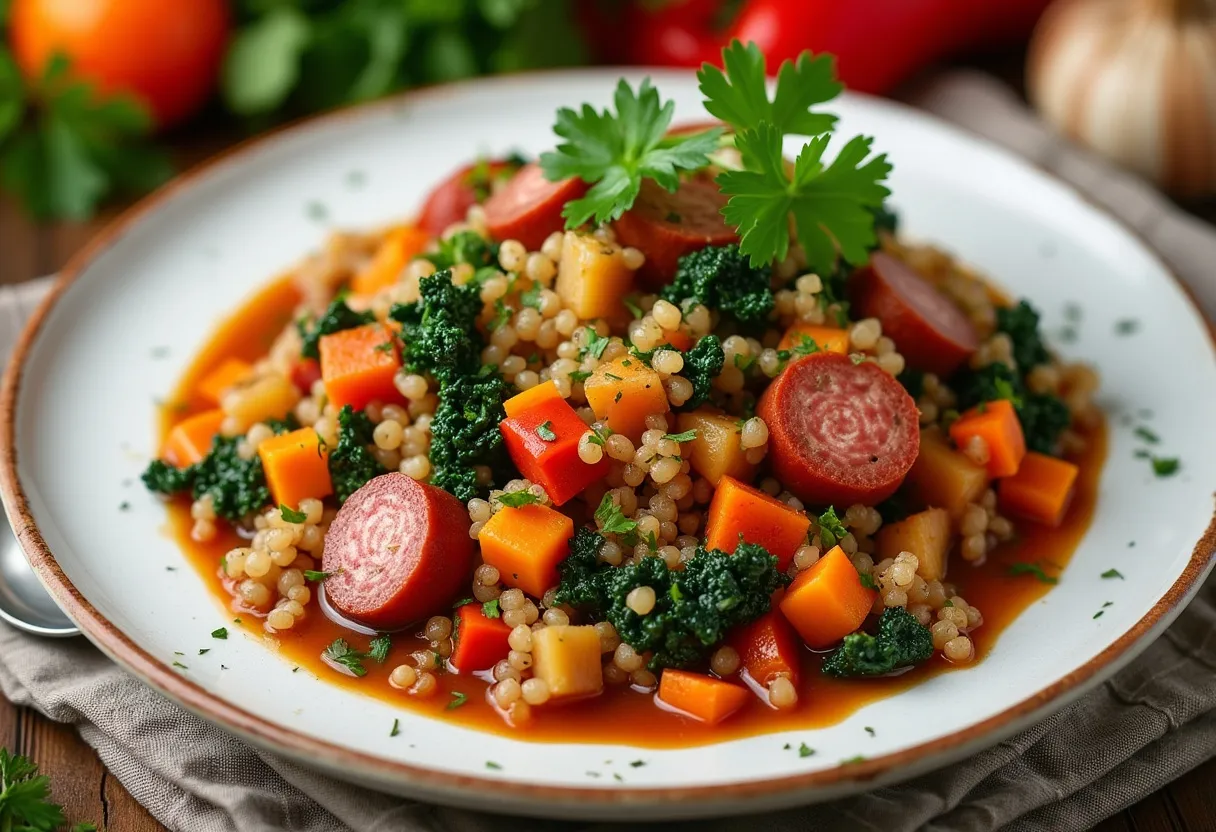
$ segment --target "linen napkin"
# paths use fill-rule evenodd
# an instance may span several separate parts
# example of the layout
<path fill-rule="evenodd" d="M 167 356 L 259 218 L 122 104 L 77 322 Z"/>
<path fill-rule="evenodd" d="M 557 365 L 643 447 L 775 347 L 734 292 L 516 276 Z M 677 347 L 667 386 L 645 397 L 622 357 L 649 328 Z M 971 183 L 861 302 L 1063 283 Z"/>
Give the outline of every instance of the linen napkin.
<path fill-rule="evenodd" d="M 759 816 L 663 825 L 675 829 L 739 832 L 760 828 L 789 832 L 825 828 L 844 830 L 1084 829 L 1130 805 L 1216 754 L 1216 585 L 1213 578 L 1164 635 L 1128 667 L 1066 709 L 1030 729 L 963 762 L 899 785 L 828 803 Z M 75 726 L 109 769 L 154 816 L 174 832 L 336 832 L 439 831 L 481 832 L 526 826 L 543 830 L 601 830 L 609 825 L 515 819 L 395 798 L 345 784 L 251 747 L 169 701 L 109 661 L 85 640 L 46 641 L 0 626 L 0 688 L 8 699 Z M 1045 130 L 1006 87 L 983 75 L 960 72 L 938 79 L 915 93 L 911 102 L 1009 147 L 1065 179 L 1136 229 L 1190 285 L 1210 317 L 1216 314 L 1216 283 L 1209 274 L 1216 257 L 1216 232 L 1179 211 L 1143 183 L 1074 148 Z M 0 290 L 0 352 L 8 353 L 19 326 L 48 285 L 41 281 Z"/>

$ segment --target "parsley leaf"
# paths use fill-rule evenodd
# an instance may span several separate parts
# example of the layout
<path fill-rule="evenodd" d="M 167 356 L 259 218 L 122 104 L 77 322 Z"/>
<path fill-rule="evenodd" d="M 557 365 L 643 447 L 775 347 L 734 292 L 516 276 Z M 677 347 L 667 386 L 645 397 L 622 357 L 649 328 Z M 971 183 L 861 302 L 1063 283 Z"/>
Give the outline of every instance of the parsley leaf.
<path fill-rule="evenodd" d="M 50 781 L 47 776 L 38 774 L 38 766 L 26 757 L 10 753 L 6 748 L 0 748 L 0 828 L 17 832 L 49 832 L 60 829 L 66 822 L 61 806 L 50 801 Z M 96 832 L 96 825 L 89 823 L 81 823 L 72 828 L 73 832 Z"/>
<path fill-rule="evenodd" d="M 328 645 L 322 655 L 329 662 L 343 667 L 356 677 L 365 676 L 367 672 L 361 661 L 365 655 L 349 646 L 345 639 L 338 638 Z"/>
<path fill-rule="evenodd" d="M 452 699 L 446 706 L 445 710 L 453 710 L 465 705 L 468 699 L 467 695 L 458 691 L 453 691 L 451 694 Z"/>
<path fill-rule="evenodd" d="M 493 599 L 482 604 L 483 615 L 487 618 L 492 619 L 497 619 L 501 617 L 501 611 L 499 601 L 498 599 Z"/>
<path fill-rule="evenodd" d="M 289 523 L 304 523 L 308 517 L 304 512 L 292 510 L 284 504 L 280 504 L 280 512 L 282 520 Z"/>
<path fill-rule="evenodd" d="M 399 735 L 400 731 L 398 718 L 394 718 L 392 726 L 390 732 L 390 737 L 394 737 Z"/>
<path fill-rule="evenodd" d="M 800 746 L 798 750 L 800 758 L 805 758 L 811 756 L 815 753 L 814 749 L 810 748 L 804 741 Z"/>
<path fill-rule="evenodd" d="M 514 508 L 519 508 L 528 505 L 540 502 L 540 498 L 535 494 L 526 489 L 512 492 L 505 492 L 496 498 L 501 505 Z"/>
<path fill-rule="evenodd" d="M 664 435 L 663 439 L 671 440 L 680 443 L 691 441 L 697 437 L 697 429 L 691 429 L 683 432 L 674 434 L 670 433 Z"/>
<path fill-rule="evenodd" d="M 597 111 L 585 103 L 579 112 L 569 108 L 558 109 L 554 132 L 565 141 L 554 151 L 543 153 L 539 161 L 545 175 L 551 182 L 577 176 L 592 186 L 585 196 L 567 203 L 563 211 L 567 228 L 575 228 L 593 219 L 600 224 L 618 219 L 636 201 L 643 179 L 652 179 L 668 191 L 675 191 L 679 184 L 679 172 L 701 169 L 709 163 L 708 154 L 717 148 L 722 129 L 716 128 L 690 135 L 670 137 L 666 135 L 674 112 L 674 101 L 661 102 L 657 90 L 646 77 L 635 92 L 623 78 L 614 93 L 615 113 L 609 110 Z"/>
<path fill-rule="evenodd" d="M 1121 572 L 1116 569 L 1112 568 L 1101 573 L 1100 577 L 1104 579 L 1125 579 Z"/>
<path fill-rule="evenodd" d="M 829 506 L 818 518 L 819 532 L 821 546 L 825 551 L 837 545 L 849 532 L 847 528 L 837 514 L 833 506 Z"/>
<path fill-rule="evenodd" d="M 787 174 L 780 130 L 764 121 L 738 134 L 735 140 L 747 169 L 722 172 L 716 180 L 724 194 L 731 197 L 722 212 L 728 223 L 740 230 L 740 250 L 755 265 L 786 259 L 791 244 L 789 216 L 793 217 L 798 241 L 806 252 L 809 270 L 830 272 L 836 264 L 837 252 L 850 264 L 865 263 L 876 243 L 873 209 L 881 206 L 889 190 L 881 184 L 892 169 L 884 154 L 871 156 L 872 139 L 858 136 L 847 142 L 833 161 L 826 164 L 822 160 L 831 138 L 828 134 L 813 139 L 805 145 L 795 161 L 792 178 Z"/>
<path fill-rule="evenodd" d="M 637 525 L 635 521 L 624 516 L 622 510 L 613 500 L 611 494 L 605 494 L 594 514 L 595 519 L 599 525 L 601 533 L 626 534 L 635 530 Z"/>
<path fill-rule="evenodd" d="M 379 664 L 383 664 L 387 658 L 391 645 L 391 636 L 384 634 L 373 639 L 370 643 L 367 656 L 375 661 Z"/>
<path fill-rule="evenodd" d="M 587 338 L 587 343 L 583 350 L 585 354 L 588 354 L 597 359 L 601 358 L 605 350 L 610 342 L 610 338 L 601 336 L 592 327 L 585 327 Z"/>
<path fill-rule="evenodd" d="M 1048 575 L 1041 566 L 1033 563 L 1020 562 L 1012 564 L 1008 567 L 1007 573 L 1011 576 L 1031 575 L 1037 579 L 1041 583 L 1053 585 L 1058 584 L 1058 578 Z"/>
<path fill-rule="evenodd" d="M 755 43 L 743 44 L 735 39 L 722 53 L 724 70 L 706 63 L 697 74 L 706 108 L 711 114 L 738 129 L 747 129 L 765 120 L 782 133 L 813 136 L 832 131 L 837 119 L 834 115 L 811 112 L 809 108 L 836 98 L 845 87 L 835 78 L 834 57 L 828 53 L 816 56 L 804 51 L 795 62 L 787 60 L 780 67 L 773 101 L 767 98 L 765 56 Z"/>
<path fill-rule="evenodd" d="M 586 439 L 590 443 L 604 447 L 606 443 L 607 438 L 614 434 L 613 430 L 606 426 L 592 426 L 590 430 L 590 436 Z"/>
<path fill-rule="evenodd" d="M 224 626 L 212 631 L 210 635 L 215 639 L 226 640 L 228 636 L 228 631 Z"/>
<path fill-rule="evenodd" d="M 342 570 L 332 571 L 303 570 L 303 575 L 306 580 L 322 582 L 341 571 Z"/>
<path fill-rule="evenodd" d="M 552 422 L 548 420 L 537 426 L 535 430 L 536 434 L 543 440 L 547 442 L 552 442 L 556 441 L 557 437 L 555 433 L 552 429 Z"/>
<path fill-rule="evenodd" d="M 1158 444 L 1160 440 L 1159 436 L 1147 427 L 1142 426 L 1135 428 L 1134 433 L 1137 437 L 1150 444 Z"/>

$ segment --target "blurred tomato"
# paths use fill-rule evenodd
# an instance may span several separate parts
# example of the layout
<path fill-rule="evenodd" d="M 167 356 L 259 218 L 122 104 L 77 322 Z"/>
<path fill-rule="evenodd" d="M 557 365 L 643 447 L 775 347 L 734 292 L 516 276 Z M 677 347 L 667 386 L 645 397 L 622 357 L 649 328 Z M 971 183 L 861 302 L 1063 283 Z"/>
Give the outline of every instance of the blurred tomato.
<path fill-rule="evenodd" d="M 10 38 L 17 61 L 26 77 L 37 78 L 50 57 L 61 52 L 70 59 L 74 76 L 94 81 L 103 92 L 129 92 L 147 105 L 157 125 L 162 128 L 183 121 L 201 107 L 214 89 L 229 30 L 228 0 L 13 0 L 10 15 Z"/>

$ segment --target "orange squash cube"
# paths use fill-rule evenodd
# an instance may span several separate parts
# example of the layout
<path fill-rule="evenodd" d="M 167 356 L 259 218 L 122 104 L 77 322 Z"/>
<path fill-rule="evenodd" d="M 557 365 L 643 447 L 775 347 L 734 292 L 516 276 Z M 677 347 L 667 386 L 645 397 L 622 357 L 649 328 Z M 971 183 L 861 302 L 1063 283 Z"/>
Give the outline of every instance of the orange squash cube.
<path fill-rule="evenodd" d="M 396 402 L 402 398 L 394 385 L 394 377 L 401 364 L 398 347 L 390 329 L 382 323 L 373 323 L 324 336 L 318 341 L 322 376 L 328 397 L 339 409 L 349 404 L 357 411 L 373 401 Z"/>
<path fill-rule="evenodd" d="M 756 466 L 747 461 L 745 452 L 741 445 L 741 427 L 737 419 L 712 408 L 702 407 L 694 411 L 678 414 L 677 425 L 679 433 L 696 430 L 696 437 L 683 445 L 692 469 L 716 486 L 725 475 L 741 480 L 750 480 L 756 471 Z"/>
<path fill-rule="evenodd" d="M 799 573 L 779 603 L 780 610 L 809 647 L 816 649 L 824 649 L 832 646 L 861 625 L 872 608 L 877 592 L 863 585 L 859 574 L 846 554 L 837 545 L 809 568 Z"/>
<path fill-rule="evenodd" d="M 530 504 L 518 508 L 504 507 L 494 514 L 481 530 L 479 537 L 482 561 L 498 569 L 502 580 L 507 586 L 519 588 L 529 595 L 539 598 L 549 589 L 558 584 L 558 564 L 569 554 L 569 541 L 574 533 L 573 520 L 568 516 L 546 505 Z"/>
<path fill-rule="evenodd" d="M 668 668 L 663 670 L 660 680 L 658 699 L 670 707 L 707 724 L 717 724 L 743 707 L 750 695 L 748 689 L 707 675 Z"/>
<path fill-rule="evenodd" d="M 252 367 L 249 363 L 240 359 L 229 357 L 210 371 L 199 381 L 197 389 L 200 396 L 212 403 L 218 405 L 225 392 L 251 374 Z"/>
<path fill-rule="evenodd" d="M 806 338 L 813 341 L 820 351 L 832 352 L 847 356 L 849 348 L 849 339 L 848 330 L 806 323 L 794 323 L 784 334 L 778 345 L 778 350 L 791 350 L 801 345 Z"/>
<path fill-rule="evenodd" d="M 951 424 L 949 434 L 959 449 L 964 449 L 973 438 L 982 439 L 987 449 L 989 458 L 986 467 L 989 475 L 995 478 L 1007 477 L 1016 474 L 1027 450 L 1020 421 L 1012 403 L 1004 399 L 998 399 L 969 410 Z"/>
<path fill-rule="evenodd" d="M 351 291 L 358 295 L 370 295 L 393 285 L 399 280 L 406 265 L 414 258 L 423 252 L 430 239 L 429 233 L 416 227 L 407 225 L 394 228 L 387 234 L 370 263 L 354 275 L 351 281 Z"/>
<path fill-rule="evenodd" d="M 164 460 L 177 467 L 184 468 L 200 461 L 208 454 L 214 439 L 218 435 L 225 416 L 223 411 L 215 409 L 193 415 L 178 423 L 169 431 L 163 446 L 161 455 Z"/>
<path fill-rule="evenodd" d="M 333 489 L 328 466 L 328 448 L 313 428 L 308 427 L 276 436 L 262 442 L 258 448 L 267 482 L 275 503 L 296 509 L 304 498 L 321 499 L 333 493 Z"/>
<path fill-rule="evenodd" d="M 634 355 L 626 355 L 599 366 L 585 382 L 584 389 L 588 403 L 598 419 L 605 420 L 613 431 L 627 436 L 636 442 L 646 429 L 645 420 L 648 415 L 669 412 L 669 402 L 659 374 Z"/>
<path fill-rule="evenodd" d="M 622 247 L 614 243 L 602 241 L 588 234 L 565 232 L 563 251 L 554 288 L 565 304 L 584 320 L 600 318 L 618 320 L 625 317 L 626 309 L 622 300 L 632 289 L 634 274 L 625 264 Z"/>
<path fill-rule="evenodd" d="M 1061 524 L 1074 497 L 1079 468 L 1073 463 L 1036 452 L 1028 452 L 1017 473 L 1000 481 L 998 497 L 1001 510 L 1011 515 L 1054 527 Z"/>
<path fill-rule="evenodd" d="M 810 521 L 805 513 L 794 510 L 774 497 L 728 476 L 723 476 L 719 482 L 709 507 L 706 531 L 706 548 L 733 553 L 741 542 L 760 545 L 777 558 L 777 570 L 784 571 L 789 567 L 798 548 L 806 542 Z"/>

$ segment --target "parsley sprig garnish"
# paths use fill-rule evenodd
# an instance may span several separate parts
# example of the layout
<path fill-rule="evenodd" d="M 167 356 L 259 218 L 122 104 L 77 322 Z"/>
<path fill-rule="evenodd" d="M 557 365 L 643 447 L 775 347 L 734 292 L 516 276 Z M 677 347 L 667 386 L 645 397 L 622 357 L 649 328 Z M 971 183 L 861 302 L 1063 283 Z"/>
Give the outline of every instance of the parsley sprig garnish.
<path fill-rule="evenodd" d="M 48 776 L 38 774 L 38 766 L 26 757 L 9 753 L 8 749 L 0 748 L 0 829 L 16 832 L 51 832 L 63 828 L 66 822 L 62 807 L 50 800 L 50 782 Z M 96 832 L 97 827 L 91 823 L 80 823 L 70 828 L 74 832 Z"/>

